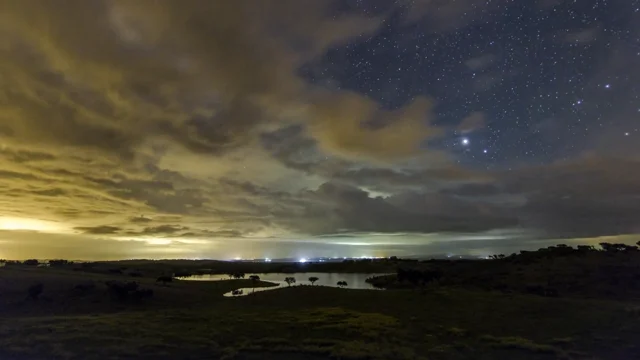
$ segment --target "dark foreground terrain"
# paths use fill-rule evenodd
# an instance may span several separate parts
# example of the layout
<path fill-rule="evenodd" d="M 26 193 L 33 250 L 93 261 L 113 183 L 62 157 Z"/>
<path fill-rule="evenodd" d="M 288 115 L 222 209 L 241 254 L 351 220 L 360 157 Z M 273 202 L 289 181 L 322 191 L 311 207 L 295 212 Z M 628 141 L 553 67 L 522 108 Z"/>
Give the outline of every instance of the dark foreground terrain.
<path fill-rule="evenodd" d="M 0 267 L 0 359 L 346 359 L 640 359 L 640 304 L 634 299 L 590 299 L 573 296 L 544 296 L 514 292 L 474 289 L 457 286 L 422 285 L 407 289 L 381 291 L 340 289 L 315 286 L 297 286 L 226 299 L 222 294 L 236 288 L 272 285 L 244 279 L 212 282 L 173 281 L 165 285 L 153 278 L 139 277 L 134 279 L 147 296 L 117 296 L 104 282 L 111 280 L 127 282 L 132 278 L 122 275 L 89 273 L 63 268 L 43 268 L 23 266 Z M 42 284 L 42 292 L 31 296 L 27 289 L 36 282 Z"/>

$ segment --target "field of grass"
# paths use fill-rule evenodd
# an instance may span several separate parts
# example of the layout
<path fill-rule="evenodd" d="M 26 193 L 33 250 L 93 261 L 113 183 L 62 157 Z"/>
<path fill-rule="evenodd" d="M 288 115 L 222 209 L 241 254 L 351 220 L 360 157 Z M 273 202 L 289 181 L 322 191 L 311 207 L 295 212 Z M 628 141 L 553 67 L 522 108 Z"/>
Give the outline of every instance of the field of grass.
<path fill-rule="evenodd" d="M 468 289 L 534 294 L 550 296 L 581 298 L 625 300 L 634 302 L 640 300 L 640 251 L 636 250 L 609 252 L 593 250 L 581 251 L 565 247 L 551 247 L 534 252 L 529 252 L 493 260 L 458 261 L 432 260 L 418 263 L 400 264 L 399 268 L 411 271 L 424 271 L 439 274 L 437 278 L 426 282 L 436 282 L 439 287 L 462 287 Z M 370 283 L 383 288 L 396 289 L 411 288 L 424 285 L 423 279 L 401 281 L 395 274 L 371 279 Z"/>
<path fill-rule="evenodd" d="M 558 298 L 453 289 L 375 291 L 342 289 L 313 286 L 284 288 L 236 298 L 224 298 L 222 294 L 236 288 L 253 286 L 250 280 L 203 282 L 175 281 L 165 286 L 150 278 L 135 279 L 144 287 L 153 289 L 154 297 L 140 301 L 120 301 L 110 298 L 103 281 L 119 277 L 48 268 L 21 267 L 0 268 L 0 359 L 311 359 L 627 359 L 640 358 L 640 308 L 629 302 Z M 44 283 L 44 291 L 37 300 L 27 298 L 27 288 L 34 282 Z M 98 286 L 88 293 L 76 293 L 73 285 L 92 281 Z M 260 281 L 256 286 L 270 286 Z"/>

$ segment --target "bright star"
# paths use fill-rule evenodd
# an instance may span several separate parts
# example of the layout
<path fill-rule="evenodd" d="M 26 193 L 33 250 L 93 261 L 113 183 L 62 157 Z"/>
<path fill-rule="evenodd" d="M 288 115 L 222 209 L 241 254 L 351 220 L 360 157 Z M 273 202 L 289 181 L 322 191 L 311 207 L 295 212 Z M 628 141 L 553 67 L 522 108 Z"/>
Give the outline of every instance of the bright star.
<path fill-rule="evenodd" d="M 483 150 L 483 153 L 486 153 L 484 154 L 488 153 L 488 150 L 484 149 L 486 150 Z"/>
<path fill-rule="evenodd" d="M 612 86 L 610 84 L 606 84 L 604 87 L 607 89 L 608 89 Z"/>
<path fill-rule="evenodd" d="M 468 145 L 469 143 L 469 139 L 467 138 L 463 138 L 461 142 L 462 142 L 462 145 Z"/>

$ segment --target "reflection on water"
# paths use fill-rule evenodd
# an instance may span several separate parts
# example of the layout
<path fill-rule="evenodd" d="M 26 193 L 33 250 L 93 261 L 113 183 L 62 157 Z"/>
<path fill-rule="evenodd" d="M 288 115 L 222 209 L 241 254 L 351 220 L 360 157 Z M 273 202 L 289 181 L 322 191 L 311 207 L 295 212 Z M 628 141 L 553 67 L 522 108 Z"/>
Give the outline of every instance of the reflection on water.
<path fill-rule="evenodd" d="M 345 288 L 354 289 L 376 289 L 370 284 L 366 283 L 367 278 L 385 274 L 349 273 L 257 273 L 261 280 L 275 283 L 279 286 L 258 288 L 247 288 L 237 289 L 243 293 L 234 295 L 232 291 L 223 295 L 228 297 L 235 296 L 244 296 L 256 292 L 272 290 L 288 286 L 284 280 L 288 277 L 293 277 L 297 281 L 290 286 L 311 285 L 311 283 L 308 279 L 314 277 L 319 278 L 313 285 L 320 286 L 338 287 L 337 282 L 347 282 Z M 222 274 L 215 274 L 211 275 L 197 275 L 185 278 L 181 280 L 204 281 L 210 281 L 229 280 L 229 276 Z M 253 274 L 246 273 L 246 278 Z"/>

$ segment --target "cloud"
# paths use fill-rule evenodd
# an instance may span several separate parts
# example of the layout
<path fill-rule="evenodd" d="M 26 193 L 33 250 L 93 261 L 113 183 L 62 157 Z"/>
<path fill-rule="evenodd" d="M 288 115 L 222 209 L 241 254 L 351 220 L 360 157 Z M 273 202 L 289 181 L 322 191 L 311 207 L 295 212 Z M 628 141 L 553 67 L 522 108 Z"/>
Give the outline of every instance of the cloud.
<path fill-rule="evenodd" d="M 152 219 L 142 216 L 138 216 L 130 218 L 129 222 L 134 223 L 148 223 L 153 221 Z"/>
<path fill-rule="evenodd" d="M 468 116 L 464 118 L 458 126 L 457 129 L 460 133 L 466 134 L 482 128 L 485 126 L 485 114 L 482 112 L 471 112 Z"/>
<path fill-rule="evenodd" d="M 173 234 L 182 231 L 188 230 L 189 228 L 176 225 L 159 225 L 161 226 L 148 227 L 136 234 L 143 235 L 156 235 L 163 234 L 161 235 L 169 234 Z"/>
<path fill-rule="evenodd" d="M 497 60 L 497 56 L 494 54 L 486 54 L 476 57 L 472 58 L 465 61 L 465 65 L 471 70 L 475 71 L 480 70 L 486 68 L 490 66 Z"/>
<path fill-rule="evenodd" d="M 19 163 L 33 162 L 48 161 L 52 161 L 57 158 L 53 155 L 48 153 L 42 152 L 33 151 L 25 150 L 13 150 L 5 147 L 0 149 L 0 156 L 4 157 L 9 161 Z"/>
<path fill-rule="evenodd" d="M 0 2 L 0 74 L 0 217 L 46 221 L 49 227 L 17 222 L 6 227 L 31 231 L 18 237 L 29 240 L 35 252 L 42 245 L 54 255 L 66 250 L 81 257 L 92 252 L 72 247 L 104 244 L 106 256 L 202 256 L 263 249 L 260 241 L 266 239 L 295 244 L 325 235 L 390 238 L 400 233 L 411 246 L 424 246 L 435 235 L 449 239 L 499 237 L 508 232 L 523 242 L 543 231 L 545 238 L 637 233 L 637 161 L 589 158 L 510 171 L 491 171 L 460 166 L 455 155 L 434 145 L 446 135 L 433 99 L 418 96 L 393 108 L 359 92 L 325 86 L 301 76 L 301 68 L 335 48 L 376 34 L 392 15 L 406 17 L 401 26 L 429 32 L 446 32 L 487 21 L 509 4 L 501 0 L 492 2 L 423 0 L 389 3 L 370 15 L 356 7 L 336 17 L 334 1 L 268 0 L 213 1 L 66 1 L 64 8 L 48 0 Z M 468 59 L 464 66 L 478 73 L 470 88 L 487 92 L 516 73 L 495 71 L 496 53 Z M 637 108 L 628 107 L 608 120 L 616 125 L 598 134 L 599 153 L 635 153 L 636 143 L 618 141 L 625 119 L 635 116 Z M 486 113 L 472 111 L 457 127 L 462 134 L 484 128 Z M 613 58 L 606 68 L 626 77 L 631 63 Z M 583 29 L 566 34 L 571 41 L 587 41 L 593 34 Z M 331 244 L 314 244 L 305 249 L 329 250 Z M 44 244 L 47 234 L 61 244 Z M 11 254 L 23 254 L 12 241 Z M 150 240 L 169 241 L 166 249 Z M 116 241 L 124 237 L 138 241 Z"/>
<path fill-rule="evenodd" d="M 445 195 L 409 192 L 395 195 L 388 198 L 373 197 L 367 192 L 358 188 L 334 182 L 329 182 L 322 185 L 316 190 L 304 194 L 306 207 L 287 214 L 277 214 L 275 220 L 285 226 L 289 226 L 300 232 L 311 234 L 365 232 L 392 233 L 471 232 L 485 231 L 489 229 L 514 226 L 518 220 L 489 204 L 476 203 L 453 199 Z"/>
<path fill-rule="evenodd" d="M 311 132 L 321 148 L 327 151 L 347 157 L 360 157 L 375 160 L 389 160 L 416 155 L 420 150 L 421 142 L 440 133 L 440 130 L 428 126 L 432 116 L 430 112 L 432 105 L 429 100 L 422 98 L 417 98 L 405 107 L 395 111 L 384 110 L 373 101 L 356 94 L 343 92 L 337 95 L 333 94 L 328 95 L 321 103 L 316 104 L 316 117 L 311 127 Z"/>
<path fill-rule="evenodd" d="M 640 183 L 640 171 L 636 171 L 639 164 L 637 160 L 628 160 L 587 157 L 580 160 L 564 162 L 544 167 L 534 167 L 522 170 L 506 177 L 505 182 L 507 191 L 522 194 L 527 200 L 525 205 L 520 209 L 522 219 L 528 226 L 542 229 L 551 236 L 564 237 L 577 237 L 631 234 L 640 231 L 637 221 L 640 211 L 640 189 L 637 184 Z"/>
<path fill-rule="evenodd" d="M 582 29 L 566 33 L 563 37 L 563 41 L 571 43 L 584 44 L 589 43 L 596 40 L 599 34 L 599 28 L 585 28 L 587 29 Z"/>
<path fill-rule="evenodd" d="M 122 229 L 118 227 L 113 226 L 101 225 L 103 226 L 87 227 L 77 227 L 73 229 L 78 230 L 84 232 L 82 233 L 89 234 L 115 234 L 119 233 Z"/>
<path fill-rule="evenodd" d="M 404 4 L 406 11 L 406 21 L 410 23 L 419 21 L 430 30 L 434 32 L 452 31 L 467 26 L 478 23 L 482 23 L 490 21 L 492 14 L 501 10 L 507 1 L 501 0 L 483 2 L 479 2 L 474 0 L 459 0 L 455 1 L 443 0 L 401 0 L 399 4 Z M 470 12 L 469 9 L 475 9 Z"/>

